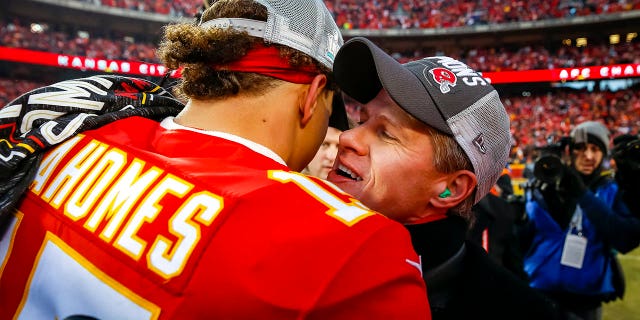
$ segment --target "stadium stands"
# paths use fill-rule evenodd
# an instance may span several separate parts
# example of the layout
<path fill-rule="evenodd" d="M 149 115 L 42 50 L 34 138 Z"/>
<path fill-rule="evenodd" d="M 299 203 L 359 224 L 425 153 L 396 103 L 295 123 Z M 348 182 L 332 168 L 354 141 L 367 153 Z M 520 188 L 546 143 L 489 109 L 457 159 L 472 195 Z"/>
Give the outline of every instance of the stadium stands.
<path fill-rule="evenodd" d="M 640 1 L 610 1 L 606 0 L 578 1 L 556 0 L 552 1 L 538 0 L 523 1 L 519 0 L 500 1 L 474 0 L 461 1 L 395 0 L 368 1 L 364 0 L 324 0 L 339 25 L 345 29 L 428 28 L 440 28 L 527 21 L 535 21 L 558 18 L 593 15 L 640 9 Z M 112 0 L 83 0 L 94 4 L 182 17 L 192 17 L 203 7 L 203 0 L 154 1 Z"/>
<path fill-rule="evenodd" d="M 605 0 L 579 1 L 554 0 L 506 1 L 469 0 L 465 1 L 387 0 L 370 1 L 358 0 L 336 0 L 326 2 L 339 24 L 345 29 L 365 29 L 439 28 L 528 21 L 604 14 L 640 9 L 640 0 L 626 1 L 609 1 Z M 581 121 L 603 119 L 614 133 L 636 133 L 640 124 L 640 89 L 631 87 L 617 91 L 592 91 L 557 88 L 522 96 L 522 90 L 509 90 L 507 85 L 501 93 L 503 101 L 511 116 L 514 142 L 522 147 L 545 144 L 548 135 L 565 136 L 574 124 Z M 392 41 L 381 41 L 381 45 L 401 62 L 421 56 L 445 54 L 465 62 L 474 69 L 486 72 L 582 67 L 631 63 L 640 63 L 640 42 L 637 38 L 623 39 L 617 44 L 612 44 L 602 35 L 590 38 L 586 46 L 564 45 L 557 41 L 506 43 L 495 45 L 488 41 L 481 41 L 476 44 L 442 48 L 430 48 L 413 45 L 414 39 L 407 40 L 411 45 L 396 47 Z M 98 28 L 86 25 L 55 22 L 23 14 L 14 16 L 0 15 L 0 46 L 26 49 L 92 58 L 160 63 L 155 54 L 154 34 L 128 34 L 108 28 Z M 194 17 L 203 6 L 202 0 L 157 1 L 109 0 L 82 0 L 94 8 L 115 7 L 127 10 L 150 12 L 175 17 Z M 29 77 L 29 72 L 23 72 L 18 79 L 12 77 L 12 68 L 0 66 L 0 104 L 4 105 L 19 95 L 36 87 L 49 84 Z M 540 31 L 533 30 L 522 34 L 533 34 Z"/>
<path fill-rule="evenodd" d="M 529 146 L 542 146 L 547 143 L 546 139 L 551 135 L 559 137 L 568 135 L 573 124 L 589 120 L 604 119 L 609 128 L 614 131 L 613 137 L 619 134 L 628 133 L 637 134 L 640 127 L 640 88 L 633 88 L 614 92 L 589 92 L 582 90 L 557 90 L 553 93 L 537 94 L 525 97 L 521 96 L 503 96 L 502 100 L 511 118 L 511 129 L 515 145 L 521 148 Z M 0 79 L 0 105 L 5 105 L 22 94 L 35 88 L 50 84 L 30 81 L 18 81 L 14 79 Z"/>
<path fill-rule="evenodd" d="M 0 106 L 4 106 L 22 94 L 37 88 L 48 84 L 43 83 L 39 82 L 0 78 Z"/>
<path fill-rule="evenodd" d="M 405 61 L 413 58 L 443 53 L 465 62 L 474 69 L 485 72 L 516 70 L 524 70 L 631 63 L 640 63 L 640 58 L 637 54 L 640 50 L 640 40 L 635 39 L 631 42 L 623 42 L 616 45 L 612 45 L 605 43 L 591 43 L 587 46 L 583 47 L 562 46 L 554 48 L 548 48 L 541 45 L 535 46 L 509 47 L 481 47 L 453 52 L 429 52 L 425 50 L 420 50 L 412 52 L 395 52 L 394 56 L 400 61 Z M 156 44 L 148 42 L 144 43 L 134 42 L 132 37 L 116 39 L 115 38 L 95 37 L 87 33 L 82 36 L 73 33 L 54 31 L 62 28 L 51 24 L 44 30 L 32 31 L 29 22 L 13 18 L 12 22 L 4 23 L 0 28 L 0 43 L 4 46 L 28 49 L 94 58 L 141 61 L 159 63 L 159 59 L 155 55 Z"/>

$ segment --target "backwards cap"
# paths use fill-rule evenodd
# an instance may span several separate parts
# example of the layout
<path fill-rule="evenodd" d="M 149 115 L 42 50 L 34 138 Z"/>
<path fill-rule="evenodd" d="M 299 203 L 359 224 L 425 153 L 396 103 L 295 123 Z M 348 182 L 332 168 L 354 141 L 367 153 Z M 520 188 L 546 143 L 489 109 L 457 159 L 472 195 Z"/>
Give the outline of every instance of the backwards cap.
<path fill-rule="evenodd" d="M 201 23 L 201 27 L 231 28 L 241 31 L 245 31 L 252 36 L 262 38 L 268 43 L 275 43 L 287 46 L 307 54 L 331 70 L 336 54 L 343 42 L 341 34 L 334 20 L 322 0 L 253 0 L 266 7 L 268 14 L 267 22 L 242 18 L 218 18 Z"/>
<path fill-rule="evenodd" d="M 356 37 L 345 43 L 338 53 L 334 66 L 336 81 L 345 93 L 361 103 L 366 103 L 375 98 L 383 87 L 394 101 L 405 111 L 425 124 L 454 138 L 469 158 L 478 181 L 475 204 L 488 193 L 499 177 L 508 159 L 510 144 L 509 117 L 494 88 L 479 74 L 461 62 L 448 57 L 429 57 L 402 65 L 366 38 Z"/>
<path fill-rule="evenodd" d="M 268 12 L 267 22 L 243 18 L 218 18 L 206 21 L 199 25 L 204 28 L 230 28 L 241 31 L 245 31 L 252 36 L 264 39 L 265 43 L 276 43 L 295 49 L 308 55 L 332 71 L 335 57 L 339 49 L 344 43 L 341 33 L 327 8 L 322 0 L 253 0 L 264 6 Z M 335 101 L 329 125 L 344 130 L 347 123 L 347 117 L 344 105 L 341 101 Z"/>

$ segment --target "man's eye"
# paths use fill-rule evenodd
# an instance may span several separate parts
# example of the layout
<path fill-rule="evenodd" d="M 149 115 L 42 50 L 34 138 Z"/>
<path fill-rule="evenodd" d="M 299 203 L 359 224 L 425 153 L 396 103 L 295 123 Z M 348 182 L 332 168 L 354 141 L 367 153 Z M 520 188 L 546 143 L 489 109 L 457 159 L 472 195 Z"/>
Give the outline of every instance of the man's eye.
<path fill-rule="evenodd" d="M 392 135 L 387 132 L 388 131 L 382 130 L 380 133 L 380 134 L 383 138 L 392 140 L 396 140 L 396 138 Z"/>

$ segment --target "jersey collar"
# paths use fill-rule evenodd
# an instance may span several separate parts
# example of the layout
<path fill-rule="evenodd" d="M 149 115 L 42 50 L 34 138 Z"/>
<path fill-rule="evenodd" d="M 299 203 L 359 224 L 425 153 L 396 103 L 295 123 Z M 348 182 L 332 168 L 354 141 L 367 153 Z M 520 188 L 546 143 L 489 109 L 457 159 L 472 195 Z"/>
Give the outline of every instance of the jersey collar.
<path fill-rule="evenodd" d="M 160 124 L 161 127 L 168 130 L 185 130 L 194 132 L 215 137 L 224 139 L 238 143 L 281 164 L 288 167 L 283 159 L 273 151 L 265 146 L 252 141 L 233 134 L 217 131 L 209 131 L 185 126 L 178 124 L 174 121 L 174 117 L 166 117 Z"/>

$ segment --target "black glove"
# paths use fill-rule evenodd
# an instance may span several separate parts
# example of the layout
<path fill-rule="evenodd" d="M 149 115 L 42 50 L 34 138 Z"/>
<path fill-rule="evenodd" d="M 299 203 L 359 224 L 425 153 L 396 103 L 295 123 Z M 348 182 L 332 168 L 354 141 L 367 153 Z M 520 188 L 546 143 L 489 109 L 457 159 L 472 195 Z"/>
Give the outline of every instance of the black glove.
<path fill-rule="evenodd" d="M 580 174 L 577 170 L 570 166 L 565 165 L 561 179 L 559 184 L 558 191 L 559 195 L 567 201 L 571 200 L 576 201 L 583 196 L 587 192 L 587 188 Z"/>
<path fill-rule="evenodd" d="M 622 189 L 633 190 L 637 190 L 637 185 L 640 180 L 640 140 L 636 139 L 631 141 L 621 143 L 617 145 L 612 152 L 612 156 L 616 164 L 615 180 Z"/>
<path fill-rule="evenodd" d="M 570 166 L 562 165 L 562 173 L 559 182 L 540 190 L 546 204 L 548 210 L 551 216 L 558 224 L 562 229 L 566 228 L 569 224 L 577 205 L 578 199 L 588 190 L 579 173 Z"/>

